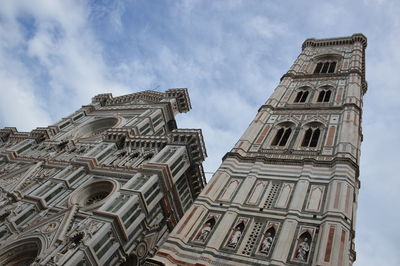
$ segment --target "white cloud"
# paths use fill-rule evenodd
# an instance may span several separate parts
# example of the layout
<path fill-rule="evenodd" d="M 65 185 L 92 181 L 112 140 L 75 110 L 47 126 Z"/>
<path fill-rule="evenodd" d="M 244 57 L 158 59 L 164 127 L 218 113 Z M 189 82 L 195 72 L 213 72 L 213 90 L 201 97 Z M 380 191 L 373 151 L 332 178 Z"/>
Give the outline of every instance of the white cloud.
<path fill-rule="evenodd" d="M 178 1 L 159 9 L 135 2 L 120 1 L 94 7 L 83 1 L 20 1 L 4 0 L 0 9 L 0 126 L 17 126 L 21 131 L 48 125 L 89 102 L 91 97 L 100 92 L 111 92 L 118 95 L 143 89 L 188 87 L 193 107 L 192 111 L 177 117 L 179 127 L 202 128 L 209 156 L 205 164 L 207 171 L 215 171 L 225 153 L 230 150 L 253 118 L 258 108 L 269 96 L 300 51 L 301 42 L 306 38 L 343 36 L 355 32 L 364 32 L 370 41 L 367 50 L 367 76 L 369 91 L 365 97 L 363 123 L 365 138 L 362 148 L 361 183 L 356 243 L 358 254 L 356 265 L 398 265 L 400 260 L 394 248 L 400 240 L 397 230 L 398 212 L 396 189 L 400 184 L 395 166 L 398 161 L 399 103 L 400 93 L 398 88 L 400 63 L 399 41 L 400 7 L 396 1 L 373 0 L 348 2 L 322 2 L 318 1 L 281 3 L 259 1 Z M 114 33 L 119 39 L 109 44 L 102 39 L 104 31 Z M 95 28 L 93 21 L 103 23 L 104 29 Z M 112 56 L 114 51 L 121 52 L 119 60 Z M 137 18 L 130 15 L 135 10 L 141 11 Z M 107 55 L 116 61 L 111 64 L 106 61 Z M 28 19 L 25 26 L 20 19 Z"/>
<path fill-rule="evenodd" d="M 3 32 L 0 38 L 3 69 L 7 69 L 14 62 L 20 62 L 19 68 L 8 71 L 7 82 L 14 84 L 10 89 L 11 94 L 22 95 L 28 95 L 37 92 L 29 101 L 38 102 L 43 101 L 46 105 L 46 112 L 43 107 L 33 105 L 26 101 L 8 102 L 2 104 L 8 108 L 13 107 L 25 112 L 24 117 L 29 120 L 33 121 L 37 120 L 36 113 L 47 112 L 52 121 L 56 120 L 85 104 L 90 102 L 91 97 L 105 91 L 111 91 L 115 94 L 123 94 L 129 92 L 126 86 L 113 81 L 103 59 L 103 52 L 101 44 L 97 41 L 91 30 L 88 20 L 88 8 L 83 2 L 75 1 L 37 1 L 33 2 L 19 1 L 4 1 L 5 8 L 0 10 L 0 14 L 2 18 L 0 26 Z M 39 79 L 43 84 L 32 82 L 27 86 L 19 81 L 21 72 L 34 79 Z M 17 120 L 11 120 L 10 116 L 1 121 L 3 125 L 22 124 Z M 21 26 L 20 18 L 30 17 L 29 25 Z M 31 66 L 26 65 L 28 60 L 35 61 L 35 65 Z M 24 122 L 21 128 L 26 130 L 31 128 Z M 9 50 L 13 51 L 10 56 L 4 56 Z M 42 74 L 47 78 L 41 79 L 37 76 Z M 31 31 L 29 36 L 24 35 L 25 31 Z M 1 84 L 6 84 L 6 80 L 0 80 Z M 39 111 L 28 111 L 33 108 Z M 47 88 L 40 88 L 40 86 L 47 86 Z"/>

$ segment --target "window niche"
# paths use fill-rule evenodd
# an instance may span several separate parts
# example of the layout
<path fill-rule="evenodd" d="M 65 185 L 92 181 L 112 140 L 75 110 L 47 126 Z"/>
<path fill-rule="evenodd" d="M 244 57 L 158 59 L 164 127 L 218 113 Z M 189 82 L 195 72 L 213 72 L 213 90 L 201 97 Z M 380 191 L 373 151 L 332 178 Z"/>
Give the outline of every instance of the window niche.
<path fill-rule="evenodd" d="M 276 234 L 276 230 L 274 226 L 272 225 L 266 230 L 264 234 L 259 248 L 259 252 L 264 254 L 268 256 L 272 247 L 273 243 L 275 239 Z"/>
<path fill-rule="evenodd" d="M 340 64 L 342 60 L 342 56 L 338 54 L 324 54 L 316 57 L 317 58 L 312 59 L 313 62 L 314 63 L 310 65 L 309 73 L 318 74 L 330 74 L 337 73 L 340 66 Z"/>
<path fill-rule="evenodd" d="M 333 88 L 330 86 L 325 86 L 320 88 L 317 94 L 319 96 L 316 98 L 316 102 L 319 103 L 327 103 L 331 101 L 333 93 Z"/>
<path fill-rule="evenodd" d="M 200 243 L 206 243 L 210 237 L 214 230 L 216 226 L 218 219 L 219 221 L 220 215 L 218 214 L 209 214 L 206 219 L 205 221 L 198 231 L 193 241 Z"/>
<path fill-rule="evenodd" d="M 315 74 L 321 74 L 330 73 L 334 73 L 336 68 L 337 62 L 335 61 L 325 61 L 323 62 L 318 62 L 315 68 L 314 73 Z"/>
<path fill-rule="evenodd" d="M 219 199 L 221 201 L 231 201 L 238 189 L 242 181 L 241 179 L 230 179 L 228 185 L 227 183 L 222 193 L 220 194 Z"/>
<path fill-rule="evenodd" d="M 249 222 L 249 219 L 247 218 L 239 218 L 235 224 L 235 226 L 231 228 L 229 235 L 226 242 L 225 241 L 225 246 L 226 248 L 235 249 L 238 247 L 243 235 L 248 222 Z"/>
<path fill-rule="evenodd" d="M 298 89 L 297 89 L 294 94 L 295 96 L 293 102 L 294 103 L 305 103 L 309 97 L 310 93 L 310 88 L 308 87 L 303 87 Z"/>
<path fill-rule="evenodd" d="M 318 122 L 311 122 L 313 123 L 309 123 L 304 126 L 301 133 L 302 137 L 300 138 L 301 140 L 301 149 L 310 149 L 308 148 L 314 149 L 318 148 L 321 139 L 323 134 L 324 128 L 323 124 L 322 124 Z"/>
<path fill-rule="evenodd" d="M 308 263 L 310 259 L 311 255 L 314 236 L 315 232 L 315 228 L 313 227 L 304 226 L 300 226 L 297 238 L 296 243 L 292 252 L 292 260 L 297 262 L 304 263 Z"/>
<path fill-rule="evenodd" d="M 286 147 L 290 141 L 292 134 L 293 136 L 295 124 L 291 122 L 285 122 L 277 125 L 272 132 L 272 136 L 274 136 L 271 143 L 271 147 L 282 148 Z"/>

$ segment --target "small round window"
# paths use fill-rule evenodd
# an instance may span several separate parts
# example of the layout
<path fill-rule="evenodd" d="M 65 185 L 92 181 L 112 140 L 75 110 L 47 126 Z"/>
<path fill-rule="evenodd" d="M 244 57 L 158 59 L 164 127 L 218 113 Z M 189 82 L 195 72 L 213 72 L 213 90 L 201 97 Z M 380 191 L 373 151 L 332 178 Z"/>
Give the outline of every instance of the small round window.
<path fill-rule="evenodd" d="M 108 180 L 99 180 L 86 185 L 80 189 L 79 189 L 72 194 L 70 198 L 70 204 L 76 204 L 84 210 L 88 210 L 100 207 L 113 192 L 117 190 L 117 185 L 114 181 Z"/>

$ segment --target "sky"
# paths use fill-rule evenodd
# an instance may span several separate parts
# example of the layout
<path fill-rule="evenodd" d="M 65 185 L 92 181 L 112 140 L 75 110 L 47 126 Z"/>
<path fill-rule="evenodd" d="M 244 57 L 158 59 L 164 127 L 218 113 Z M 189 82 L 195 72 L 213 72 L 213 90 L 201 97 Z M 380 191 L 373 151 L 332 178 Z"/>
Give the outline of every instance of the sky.
<path fill-rule="evenodd" d="M 189 113 L 176 116 L 179 128 L 202 128 L 208 155 L 204 164 L 206 172 L 214 172 L 218 167 L 224 154 L 231 149 L 254 117 L 258 109 L 267 99 L 301 51 L 301 44 L 307 37 L 323 38 L 345 36 L 360 32 L 368 37 L 366 71 L 369 88 L 364 100 L 363 128 L 364 138 L 361 157 L 360 174 L 361 185 L 356 233 L 357 265 L 400 265 L 400 246 L 398 194 L 400 179 L 395 166 L 400 161 L 398 136 L 400 107 L 400 76 L 398 72 L 400 68 L 400 1 L 376 0 L 353 1 L 291 0 L 283 1 L 223 0 L 152 1 L 38 0 L 0 0 L 0 128 L 12 126 L 23 132 L 53 124 L 89 102 L 95 94 L 110 92 L 116 96 L 148 89 L 162 91 L 171 88 L 188 87 L 193 108 Z"/>

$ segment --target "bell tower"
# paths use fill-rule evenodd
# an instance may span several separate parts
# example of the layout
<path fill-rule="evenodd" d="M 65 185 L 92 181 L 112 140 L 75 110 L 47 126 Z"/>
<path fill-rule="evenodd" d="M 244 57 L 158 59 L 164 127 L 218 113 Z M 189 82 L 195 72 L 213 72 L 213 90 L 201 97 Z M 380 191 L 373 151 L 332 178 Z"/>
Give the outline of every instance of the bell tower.
<path fill-rule="evenodd" d="M 363 34 L 355 34 L 349 37 L 322 39 L 307 39 L 302 46 L 302 51 L 287 73 L 283 75 L 279 84 L 269 99 L 259 109 L 253 121 L 231 151 L 226 154 L 221 165 L 195 202 L 187 211 L 149 265 L 340 265 L 352 265 L 356 258 L 354 241 L 358 191 L 360 187 L 359 176 L 360 147 L 362 140 L 362 130 L 361 125 L 363 96 L 368 88 L 365 79 L 365 50 L 368 42 Z"/>

